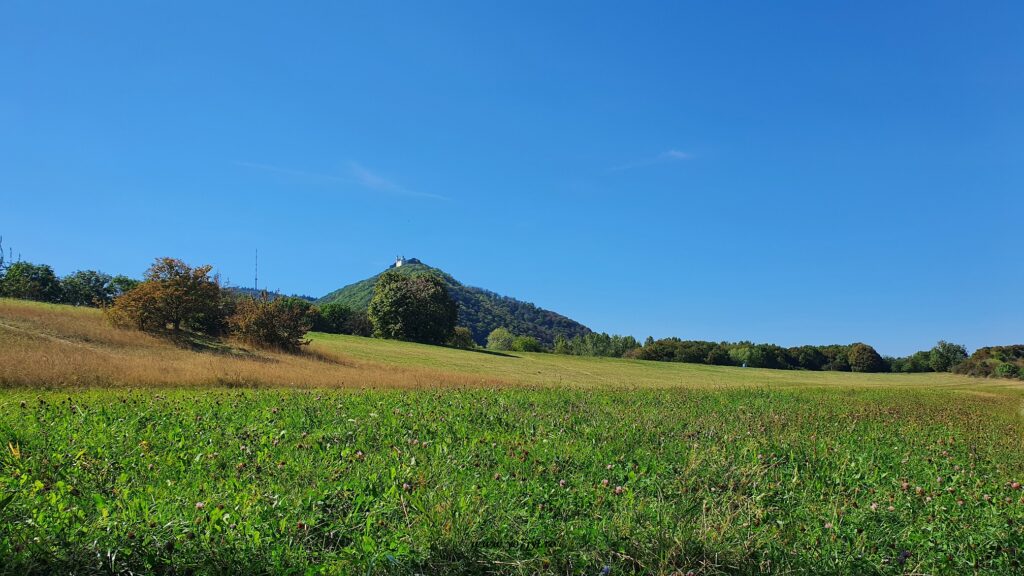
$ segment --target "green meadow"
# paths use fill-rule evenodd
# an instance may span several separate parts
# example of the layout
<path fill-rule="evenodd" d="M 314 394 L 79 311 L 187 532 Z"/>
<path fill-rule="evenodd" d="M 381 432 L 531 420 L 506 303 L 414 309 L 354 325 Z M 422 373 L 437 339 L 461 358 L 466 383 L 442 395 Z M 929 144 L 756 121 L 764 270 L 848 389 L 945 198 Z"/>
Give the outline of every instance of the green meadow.
<path fill-rule="evenodd" d="M 8 379 L 0 399 L 0 574 L 770 574 L 799 572 L 834 574 L 1019 574 L 1024 568 L 1024 490 L 1024 393 L 1013 382 L 931 374 L 907 375 L 778 371 L 533 354 L 467 351 L 354 337 L 314 334 L 306 374 L 345 369 L 345 383 L 189 382 L 133 386 L 91 375 L 89 387 Z M 64 362 L 67 354 L 107 354 L 111 364 L 211 356 L 212 352 L 174 351 L 105 334 L 96 314 L 53 307 L 37 318 L 12 309 L 0 321 L 0 342 L 22 356 L 0 353 L 8 367 L 34 350 Z M 414 376 L 414 385 L 360 384 L 359 371 Z M 285 358 L 255 355 L 229 359 L 231 371 L 246 361 L 278 371 Z M 104 363 L 91 360 L 80 368 L 99 371 Z"/>

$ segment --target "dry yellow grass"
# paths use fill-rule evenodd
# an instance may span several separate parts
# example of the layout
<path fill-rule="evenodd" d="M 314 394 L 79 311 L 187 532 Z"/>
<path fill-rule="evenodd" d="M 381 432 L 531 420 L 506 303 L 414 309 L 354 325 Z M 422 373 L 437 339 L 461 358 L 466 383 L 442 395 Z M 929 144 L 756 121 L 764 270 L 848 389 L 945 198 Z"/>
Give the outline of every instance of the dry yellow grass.
<path fill-rule="evenodd" d="M 0 387 L 149 386 L 278 386 L 368 388 L 539 387 L 610 389 L 686 388 L 703 390 L 741 387 L 772 388 L 825 388 L 831 390 L 851 390 L 868 388 L 955 389 L 971 394 L 1024 394 L 1024 386 L 1016 380 L 970 378 L 951 374 L 866 374 L 753 369 L 604 358 L 588 358 L 536 353 L 496 354 L 393 341 L 313 333 L 313 343 L 300 354 L 287 354 L 207 341 L 201 351 L 140 332 L 112 327 L 100 310 L 0 299 Z"/>
<path fill-rule="evenodd" d="M 140 332 L 113 328 L 99 310 L 0 299 L 0 387 L 117 386 L 232 386 L 371 387 L 411 388 L 442 386 L 460 387 L 505 385 L 505 381 L 476 375 L 407 366 L 390 366 L 364 360 L 352 360 L 329 348 L 321 348 L 297 355 L 227 346 L 198 351 Z"/>

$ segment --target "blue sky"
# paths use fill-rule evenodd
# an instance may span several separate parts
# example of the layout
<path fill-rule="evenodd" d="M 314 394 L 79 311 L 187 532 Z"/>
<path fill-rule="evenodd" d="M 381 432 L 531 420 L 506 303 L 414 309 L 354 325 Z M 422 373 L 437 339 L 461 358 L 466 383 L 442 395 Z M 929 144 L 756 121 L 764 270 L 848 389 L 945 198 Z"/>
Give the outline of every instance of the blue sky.
<path fill-rule="evenodd" d="M 51 264 L 60 275 L 85 267 L 139 276 L 154 257 L 168 255 L 211 265 L 234 284 L 251 285 L 254 248 L 260 251 L 261 280 L 280 291 L 319 295 L 382 270 L 398 254 L 418 257 L 460 279 L 564 313 L 600 331 L 659 337 L 769 341 L 785 345 L 865 341 L 889 355 L 930 347 L 940 338 L 975 346 L 1024 342 L 1024 9 L 1015 2 L 680 2 L 242 3 L 14 1 L 0 5 L 0 235 L 27 260 Z"/>

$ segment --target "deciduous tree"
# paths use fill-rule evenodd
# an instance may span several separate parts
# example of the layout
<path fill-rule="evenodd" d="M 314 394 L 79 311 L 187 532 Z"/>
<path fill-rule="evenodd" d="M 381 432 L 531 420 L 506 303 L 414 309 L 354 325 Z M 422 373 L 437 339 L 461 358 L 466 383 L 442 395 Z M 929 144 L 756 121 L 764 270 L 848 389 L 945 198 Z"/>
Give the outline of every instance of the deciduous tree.
<path fill-rule="evenodd" d="M 218 279 L 209 275 L 213 266 L 206 265 L 192 268 L 180 260 L 171 258 L 158 258 L 146 272 L 144 281 L 134 288 L 116 298 L 108 311 L 109 316 L 116 324 L 150 331 L 163 331 L 169 327 L 176 332 L 183 328 L 205 332 L 216 332 L 223 324 L 225 316 Z"/>
<path fill-rule="evenodd" d="M 369 305 L 368 316 L 376 337 L 404 340 L 433 344 L 444 344 L 451 338 L 457 319 L 457 305 L 450 295 L 442 278 L 432 273 L 416 274 L 409 276 L 390 271 L 380 275 L 374 289 L 374 295 Z"/>
<path fill-rule="evenodd" d="M 487 337 L 487 348 L 492 350 L 507 351 L 511 349 L 514 341 L 514 338 L 510 331 L 502 327 L 500 327 L 493 330 Z"/>
<path fill-rule="evenodd" d="M 304 339 L 312 324 L 310 312 L 312 307 L 308 302 L 295 298 L 279 298 L 271 299 L 265 291 L 258 297 L 245 297 L 237 300 L 234 313 L 227 319 L 232 335 L 242 341 L 257 346 L 293 351 L 310 342 Z"/>
<path fill-rule="evenodd" d="M 61 287 L 60 282 L 50 266 L 32 264 L 28 262 L 16 262 L 9 265 L 2 277 L 0 277 L 0 296 L 48 302 L 59 302 L 61 298 Z"/>

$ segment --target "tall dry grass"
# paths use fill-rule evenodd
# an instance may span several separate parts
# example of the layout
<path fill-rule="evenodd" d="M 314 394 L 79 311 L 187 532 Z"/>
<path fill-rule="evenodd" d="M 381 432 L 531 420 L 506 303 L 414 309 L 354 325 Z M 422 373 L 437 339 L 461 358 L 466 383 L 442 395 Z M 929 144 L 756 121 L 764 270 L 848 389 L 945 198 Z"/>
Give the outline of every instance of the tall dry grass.
<path fill-rule="evenodd" d="M 329 349 L 320 349 L 293 354 L 250 349 L 236 345 L 213 347 L 199 352 L 167 339 L 112 327 L 99 310 L 0 299 L 0 387 L 133 386 L 285 386 L 308 387 L 394 388 L 503 386 L 508 383 L 497 379 L 424 368 L 389 366 L 350 358 Z"/>

